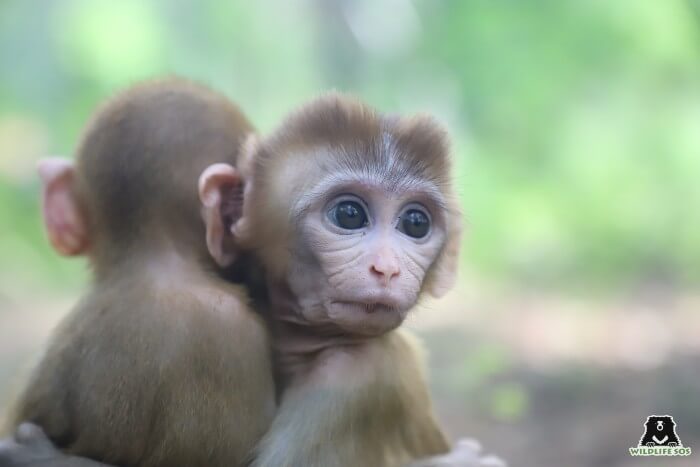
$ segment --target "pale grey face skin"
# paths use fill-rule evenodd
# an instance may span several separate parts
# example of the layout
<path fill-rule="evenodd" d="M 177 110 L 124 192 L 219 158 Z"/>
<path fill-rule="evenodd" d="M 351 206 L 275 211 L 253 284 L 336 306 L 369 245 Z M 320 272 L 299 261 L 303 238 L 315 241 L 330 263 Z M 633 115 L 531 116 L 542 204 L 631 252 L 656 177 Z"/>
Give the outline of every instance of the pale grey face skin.
<path fill-rule="evenodd" d="M 319 182 L 301 198 L 292 210 L 294 225 L 291 266 L 286 280 L 294 296 L 300 297 L 295 307 L 297 314 L 312 324 L 333 324 L 351 334 L 370 336 L 384 333 L 399 326 L 418 299 L 426 273 L 436 260 L 446 240 L 445 210 L 440 191 L 429 183 L 418 180 L 392 187 L 380 180 L 351 174 L 327 177 Z M 406 217 L 418 221 L 422 227 L 407 228 Z M 342 214 L 348 210 L 357 215 L 350 219 Z M 362 217 L 363 210 L 367 221 L 357 225 Z M 426 219 L 429 227 L 425 229 Z"/>

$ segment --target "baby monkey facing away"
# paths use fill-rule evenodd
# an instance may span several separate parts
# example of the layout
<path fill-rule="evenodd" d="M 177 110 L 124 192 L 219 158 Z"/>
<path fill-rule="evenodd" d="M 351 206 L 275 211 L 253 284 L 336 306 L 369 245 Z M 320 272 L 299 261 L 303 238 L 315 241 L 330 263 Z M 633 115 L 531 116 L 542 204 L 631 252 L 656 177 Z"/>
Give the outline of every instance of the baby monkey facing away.
<path fill-rule="evenodd" d="M 449 154 L 445 131 L 428 117 L 398 118 L 384 117 L 357 100 L 331 93 L 303 106 L 268 137 L 247 140 L 240 172 L 246 181 L 242 217 L 227 228 L 217 212 L 225 210 L 227 195 L 236 184 L 237 170 L 220 163 L 207 169 L 200 178 L 200 196 L 204 201 L 210 252 L 217 259 L 217 243 L 233 242 L 253 249 L 266 270 L 273 340 L 284 390 L 274 423 L 256 450 L 255 466 L 398 466 L 413 462 L 421 466 L 446 465 L 463 466 L 502 465 L 496 458 L 480 459 L 473 444 L 458 444 L 453 453 L 434 416 L 417 344 L 398 328 L 424 292 L 438 296 L 451 287 L 455 277 L 460 239 L 460 217 L 451 181 Z"/>
<path fill-rule="evenodd" d="M 235 166 L 244 137 L 254 130 L 240 111 L 221 95 L 187 81 L 175 79 L 138 85 L 106 103 L 89 123 L 78 150 L 75 170 L 70 163 L 50 159 L 39 168 L 44 180 L 44 216 L 50 241 L 59 252 L 68 255 L 87 254 L 95 276 L 89 292 L 57 329 L 14 414 L 14 422 L 30 421 L 40 426 L 57 446 L 66 452 L 121 466 L 230 466 L 244 463 L 271 423 L 275 408 L 269 341 L 263 321 L 249 310 L 245 289 L 220 277 L 223 273 L 207 250 L 196 179 L 211 164 L 225 162 Z M 241 209 L 241 180 L 231 176 L 223 213 L 226 222 L 234 222 Z M 229 261 L 235 254 L 235 247 L 226 245 Z"/>

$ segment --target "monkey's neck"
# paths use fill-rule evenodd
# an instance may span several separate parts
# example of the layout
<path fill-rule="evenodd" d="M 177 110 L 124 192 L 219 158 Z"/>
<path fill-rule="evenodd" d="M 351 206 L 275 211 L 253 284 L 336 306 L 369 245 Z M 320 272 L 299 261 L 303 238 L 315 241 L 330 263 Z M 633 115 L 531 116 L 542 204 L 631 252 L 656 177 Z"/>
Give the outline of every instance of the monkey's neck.
<path fill-rule="evenodd" d="M 314 326 L 304 323 L 287 321 L 283 318 L 275 317 L 280 310 L 274 309 L 270 312 L 273 316 L 271 327 L 273 346 L 277 370 L 280 376 L 282 386 L 287 387 L 307 378 L 307 375 L 322 365 L 331 357 L 339 352 L 345 352 L 356 349 L 368 344 L 375 338 L 355 336 L 339 331 L 334 327 Z"/>
<path fill-rule="evenodd" d="M 268 293 L 269 299 L 267 316 L 273 336 L 273 345 L 279 370 L 285 384 L 304 378 L 306 374 L 321 364 L 328 355 L 340 351 L 342 352 L 368 344 L 377 337 L 369 337 L 350 334 L 333 323 L 323 324 L 309 323 L 299 311 L 300 305 L 284 284 L 268 284 Z"/>
<path fill-rule="evenodd" d="M 215 278 L 215 273 L 197 254 L 180 250 L 169 246 L 165 247 L 131 252 L 124 255 L 107 267 L 103 265 L 95 270 L 95 279 L 97 283 L 111 282 L 124 279 L 131 281 L 145 282 L 160 288 L 177 288 L 181 289 L 189 283 L 194 282 L 209 281 Z"/>

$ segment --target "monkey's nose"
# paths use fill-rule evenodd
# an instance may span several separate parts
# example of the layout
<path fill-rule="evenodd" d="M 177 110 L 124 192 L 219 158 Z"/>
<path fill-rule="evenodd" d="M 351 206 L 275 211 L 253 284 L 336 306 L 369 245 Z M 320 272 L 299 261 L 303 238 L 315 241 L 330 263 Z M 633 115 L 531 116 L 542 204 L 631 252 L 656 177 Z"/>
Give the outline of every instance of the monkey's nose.
<path fill-rule="evenodd" d="M 370 268 L 371 274 L 379 279 L 383 286 L 388 286 L 392 279 L 398 276 L 400 272 L 397 262 L 388 262 L 384 263 L 380 262 L 375 262 Z"/>
<path fill-rule="evenodd" d="M 393 278 L 397 277 L 400 273 L 400 265 L 396 253 L 390 245 L 382 244 L 374 253 L 371 261 L 370 270 L 370 274 L 375 277 L 381 282 L 382 286 L 387 287 Z"/>

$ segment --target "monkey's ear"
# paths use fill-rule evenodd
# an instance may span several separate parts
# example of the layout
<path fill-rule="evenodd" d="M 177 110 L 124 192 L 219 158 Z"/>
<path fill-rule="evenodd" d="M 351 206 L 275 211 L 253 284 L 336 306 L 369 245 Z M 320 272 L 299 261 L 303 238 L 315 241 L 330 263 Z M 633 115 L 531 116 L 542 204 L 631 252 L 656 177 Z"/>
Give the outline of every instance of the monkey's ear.
<path fill-rule="evenodd" d="M 455 201 L 448 203 L 449 219 L 446 243 L 438 259 L 431 277 L 428 282 L 427 287 L 428 293 L 434 297 L 439 298 L 446 294 L 454 285 L 456 281 L 462 240 L 462 214 Z"/>
<path fill-rule="evenodd" d="M 53 157 L 40 160 L 36 167 L 42 182 L 42 200 L 43 218 L 49 241 L 58 253 L 68 256 L 82 255 L 87 251 L 89 239 L 87 224 L 74 188 L 74 167 L 70 161 Z"/>
<path fill-rule="evenodd" d="M 233 229 L 242 216 L 243 204 L 243 181 L 241 175 L 233 166 L 223 163 L 217 163 L 206 168 L 200 176 L 198 186 L 199 196 L 202 203 L 202 211 L 206 229 L 206 239 L 208 250 L 215 261 L 222 267 L 230 266 L 236 258 L 238 246 L 235 240 Z"/>

